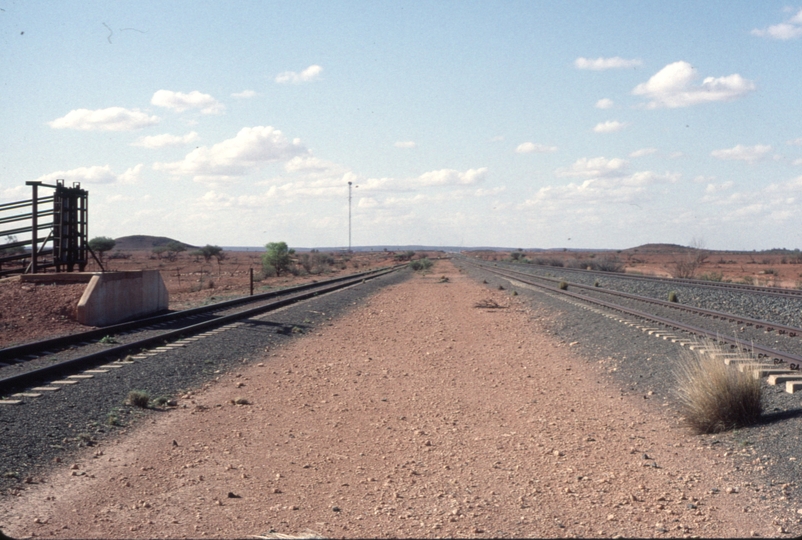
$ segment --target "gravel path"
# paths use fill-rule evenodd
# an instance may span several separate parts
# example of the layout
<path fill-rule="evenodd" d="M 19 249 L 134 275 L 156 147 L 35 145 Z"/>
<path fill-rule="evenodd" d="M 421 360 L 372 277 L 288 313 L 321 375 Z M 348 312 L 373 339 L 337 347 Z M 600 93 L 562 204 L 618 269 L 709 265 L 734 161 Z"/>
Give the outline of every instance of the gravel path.
<path fill-rule="evenodd" d="M 0 521 L 11 535 L 58 537 L 239 537 L 270 532 L 297 534 L 309 530 L 328 537 L 452 537 L 771 536 L 802 531 L 793 503 L 795 478 L 779 477 L 789 457 L 776 445 L 798 433 L 797 417 L 718 437 L 698 437 L 682 426 L 669 398 L 668 368 L 677 347 L 561 301 L 522 289 L 511 297 L 509 284 L 469 268 L 459 272 L 444 260 L 429 274 L 377 291 L 341 316 L 310 321 L 304 337 L 266 345 L 259 340 L 277 336 L 273 325 L 222 333 L 223 347 L 194 353 L 221 373 L 196 391 L 184 393 L 177 407 L 165 412 L 148 411 L 135 427 L 70 456 L 37 484 L 2 498 Z M 490 299 L 507 308 L 479 309 L 476 303 Z"/>

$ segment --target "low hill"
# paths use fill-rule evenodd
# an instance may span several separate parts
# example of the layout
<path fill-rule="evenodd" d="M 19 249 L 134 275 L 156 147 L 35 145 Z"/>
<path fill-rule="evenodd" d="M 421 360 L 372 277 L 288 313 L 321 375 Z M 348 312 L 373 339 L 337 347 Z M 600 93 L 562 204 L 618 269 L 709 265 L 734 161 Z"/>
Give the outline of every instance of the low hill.
<path fill-rule="evenodd" d="M 178 241 L 168 237 L 163 237 L 143 235 L 132 235 L 115 239 L 116 244 L 114 249 L 122 251 L 151 250 L 155 247 L 166 245 L 172 242 L 176 242 L 188 248 L 194 248 L 195 246 Z"/>

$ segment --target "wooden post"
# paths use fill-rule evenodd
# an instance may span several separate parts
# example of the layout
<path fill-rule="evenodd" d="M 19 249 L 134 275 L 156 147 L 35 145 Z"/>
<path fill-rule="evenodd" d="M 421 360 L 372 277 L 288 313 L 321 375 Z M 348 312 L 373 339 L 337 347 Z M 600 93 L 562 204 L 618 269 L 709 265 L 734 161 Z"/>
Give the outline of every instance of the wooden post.
<path fill-rule="evenodd" d="M 253 270 L 252 266 L 249 270 L 250 284 L 250 295 L 252 296 L 254 291 L 253 280 Z"/>

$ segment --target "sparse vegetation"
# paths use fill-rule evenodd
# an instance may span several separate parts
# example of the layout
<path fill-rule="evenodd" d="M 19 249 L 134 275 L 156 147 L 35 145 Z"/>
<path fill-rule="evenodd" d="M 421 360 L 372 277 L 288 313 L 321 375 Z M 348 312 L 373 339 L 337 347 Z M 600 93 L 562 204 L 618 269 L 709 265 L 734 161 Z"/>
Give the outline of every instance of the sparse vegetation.
<path fill-rule="evenodd" d="M 425 271 L 433 266 L 433 262 L 429 259 L 425 257 L 424 258 L 411 261 L 408 266 L 415 271 Z"/>
<path fill-rule="evenodd" d="M 105 336 L 99 340 L 99 343 L 104 344 L 116 344 L 118 343 L 114 336 L 110 335 Z"/>
<path fill-rule="evenodd" d="M 291 257 L 295 252 L 293 249 L 289 249 L 286 242 L 281 241 L 279 242 L 271 242 L 265 245 L 267 251 L 262 257 L 263 275 L 267 276 L 274 275 L 280 277 L 283 273 L 287 273 L 293 265 Z"/>
<path fill-rule="evenodd" d="M 110 251 L 116 246 L 116 241 L 110 237 L 100 236 L 91 239 L 88 243 L 89 248 L 97 255 L 101 263 L 106 252 Z"/>
<path fill-rule="evenodd" d="M 134 390 L 129 392 L 126 400 L 129 405 L 142 408 L 147 408 L 149 404 L 150 400 L 150 396 L 147 392 L 138 390 Z"/>
<path fill-rule="evenodd" d="M 700 433 L 714 433 L 754 424 L 758 421 L 762 413 L 761 396 L 761 380 L 754 378 L 750 372 L 741 372 L 733 366 L 724 364 L 721 347 L 711 342 L 704 342 L 704 348 L 693 351 L 683 350 L 683 355 L 675 368 L 676 390 L 686 420 L 690 426 Z"/>
<path fill-rule="evenodd" d="M 668 294 L 668 301 L 673 303 L 677 303 L 678 301 L 678 296 L 676 292 L 677 291 L 670 291 Z"/>

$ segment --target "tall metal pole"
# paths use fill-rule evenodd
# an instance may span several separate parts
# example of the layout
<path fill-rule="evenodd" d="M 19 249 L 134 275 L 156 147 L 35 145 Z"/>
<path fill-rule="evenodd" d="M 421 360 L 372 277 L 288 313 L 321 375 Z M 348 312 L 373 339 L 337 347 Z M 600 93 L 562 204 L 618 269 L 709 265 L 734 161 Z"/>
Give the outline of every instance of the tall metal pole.
<path fill-rule="evenodd" d="M 348 248 L 349 254 L 351 251 L 351 200 L 352 194 L 351 196 L 352 183 L 350 180 L 348 183 L 349 190 L 348 192 L 349 212 L 348 221 L 349 233 Z"/>

